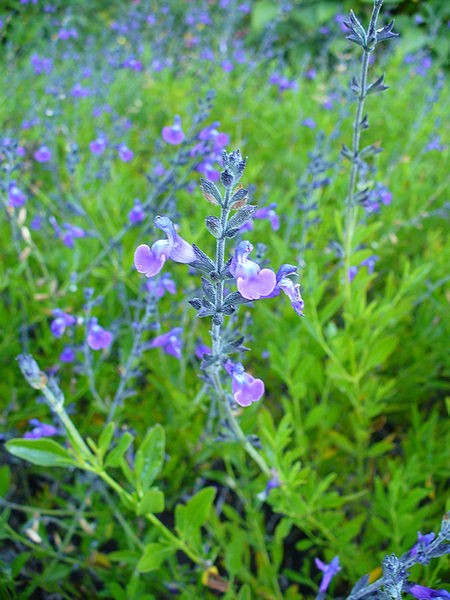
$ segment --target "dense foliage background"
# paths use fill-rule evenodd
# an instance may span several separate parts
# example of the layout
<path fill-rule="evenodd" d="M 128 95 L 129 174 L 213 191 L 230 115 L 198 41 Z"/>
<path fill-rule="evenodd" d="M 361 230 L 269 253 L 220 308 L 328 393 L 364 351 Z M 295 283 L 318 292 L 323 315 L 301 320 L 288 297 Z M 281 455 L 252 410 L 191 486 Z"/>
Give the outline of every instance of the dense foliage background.
<path fill-rule="evenodd" d="M 341 570 L 330 586 L 329 597 L 344 597 L 364 573 L 376 580 L 386 553 L 403 554 L 415 545 L 418 532 L 438 531 L 445 508 L 445 485 L 448 472 L 448 341 L 449 337 L 448 156 L 445 34 L 448 29 L 444 2 L 385 2 L 382 24 L 394 15 L 399 38 L 377 47 L 369 75 L 372 81 L 384 73 L 388 91 L 367 98 L 368 127 L 363 143 L 384 149 L 368 159 L 358 186 L 361 197 L 350 272 L 343 271 L 345 208 L 350 166 L 341 153 L 342 144 L 351 146 L 354 109 L 349 82 L 359 73 L 360 48 L 347 42 L 343 18 L 352 7 L 366 24 L 373 2 L 196 2 L 5 2 L 0 6 L 1 82 L 1 229 L 0 388 L 2 441 L 31 434 L 36 439 L 51 433 L 62 446 L 72 446 L 56 415 L 24 380 L 14 358 L 29 352 L 64 393 L 66 410 L 85 439 L 97 440 L 113 417 L 116 425 L 109 441 L 118 451 L 107 466 L 121 486 L 132 490 L 136 450 L 157 423 L 165 429 L 165 440 L 155 484 L 165 501 L 154 513 L 205 560 L 200 565 L 178 547 L 152 562 L 162 543 L 159 532 L 93 474 L 79 469 L 35 466 L 1 449 L 0 589 L 5 598 L 214 598 L 313 598 L 322 580 L 314 558 L 327 562 L 339 555 Z M 234 413 L 272 471 L 270 481 L 229 432 L 200 368 L 199 343 L 209 345 L 210 320 L 197 318 L 187 301 L 199 294 L 200 277 L 184 265 L 167 262 L 156 287 L 133 269 L 133 250 L 162 236 L 152 223 L 156 214 L 170 215 L 183 237 L 213 257 L 215 242 L 203 224 L 215 209 L 199 192 L 200 177 L 217 178 L 222 144 L 249 157 L 243 181 L 252 203 L 265 209 L 242 236 L 255 246 L 254 259 L 276 270 L 282 263 L 298 265 L 305 309 L 301 319 L 284 296 L 243 305 L 230 319 L 230 327 L 245 335 L 246 352 L 238 356 L 249 372 L 265 381 L 264 399 Z M 412 569 L 411 580 L 442 589 L 445 557 Z M 156 336 L 181 327 L 179 356 L 151 345 Z M 89 341 L 93 316 L 113 338 L 98 350 Z M 173 124 L 179 114 L 185 140 L 169 143 L 160 132 Z M 62 326 L 55 309 L 76 318 Z"/>

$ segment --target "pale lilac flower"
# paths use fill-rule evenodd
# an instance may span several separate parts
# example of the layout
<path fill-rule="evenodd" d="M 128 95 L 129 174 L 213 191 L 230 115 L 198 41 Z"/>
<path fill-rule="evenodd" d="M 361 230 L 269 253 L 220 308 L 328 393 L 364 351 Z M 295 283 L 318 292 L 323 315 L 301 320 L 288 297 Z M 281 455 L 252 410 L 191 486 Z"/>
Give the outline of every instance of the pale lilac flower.
<path fill-rule="evenodd" d="M 446 146 L 441 143 L 440 136 L 436 135 L 432 137 L 430 141 L 425 148 L 425 151 L 428 152 L 435 150 L 439 152 L 443 152 L 446 148 L 448 146 Z"/>
<path fill-rule="evenodd" d="M 53 425 L 42 423 L 37 419 L 30 419 L 29 424 L 34 427 L 32 430 L 25 433 L 24 436 L 25 439 L 39 439 L 43 437 L 51 437 L 57 435 L 58 433 L 57 429 Z"/>
<path fill-rule="evenodd" d="M 67 247 L 72 249 L 74 246 L 74 240 L 77 239 L 86 237 L 87 233 L 81 228 L 73 225 L 69 223 L 63 223 L 63 231 L 59 230 L 60 234 L 58 235 L 63 242 Z"/>
<path fill-rule="evenodd" d="M 149 278 L 159 273 L 167 259 L 170 258 L 176 262 L 185 263 L 190 263 L 196 260 L 196 256 L 191 245 L 178 235 L 172 222 L 168 217 L 156 216 L 154 222 L 155 226 L 162 230 L 167 236 L 167 240 L 159 240 L 154 243 L 151 248 L 147 245 L 143 244 L 136 249 L 134 256 L 134 263 L 138 272 L 143 273 Z"/>
<path fill-rule="evenodd" d="M 371 256 L 361 262 L 359 266 L 366 266 L 369 274 L 371 274 L 374 272 L 374 268 L 376 263 L 379 259 L 380 258 L 376 255 L 371 255 Z"/>
<path fill-rule="evenodd" d="M 245 372 L 243 365 L 240 363 L 236 363 L 232 368 L 232 391 L 236 403 L 243 407 L 249 406 L 254 402 L 259 401 L 263 395 L 265 390 L 264 383 L 261 379 L 257 379 Z"/>
<path fill-rule="evenodd" d="M 165 353 L 173 356 L 178 359 L 180 359 L 182 355 L 182 338 L 181 340 L 182 328 L 177 326 L 170 331 L 157 337 L 151 342 L 150 347 L 162 347 Z"/>
<path fill-rule="evenodd" d="M 19 207 L 25 204 L 26 200 L 26 196 L 22 191 L 16 184 L 13 180 L 8 187 L 8 205 L 11 207 Z"/>
<path fill-rule="evenodd" d="M 249 241 L 243 241 L 238 244 L 230 266 L 230 273 L 236 278 L 238 290 L 244 298 L 252 300 L 258 299 L 269 295 L 275 287 L 276 283 L 276 277 L 274 272 L 269 269 L 261 269 L 257 263 L 248 259 L 248 254 L 254 249 Z"/>
<path fill-rule="evenodd" d="M 91 318 L 89 325 L 87 339 L 87 343 L 90 348 L 94 350 L 106 349 L 111 345 L 113 338 L 112 334 L 99 325 L 97 318 Z"/>
<path fill-rule="evenodd" d="M 145 218 L 145 213 L 142 205 L 139 199 L 135 199 L 133 208 L 131 210 L 128 214 L 130 224 L 135 225 L 141 223 Z"/>
<path fill-rule="evenodd" d="M 59 309 L 55 309 L 51 311 L 55 318 L 52 322 L 50 326 L 51 332 L 56 338 L 60 338 L 64 333 L 66 328 L 76 324 L 77 321 L 75 317 Z"/>
<path fill-rule="evenodd" d="M 166 172 L 166 170 L 164 166 L 160 161 L 159 163 L 157 163 L 153 170 L 153 174 L 157 177 L 162 177 Z"/>
<path fill-rule="evenodd" d="M 327 565 L 317 558 L 315 559 L 315 563 L 317 567 L 324 573 L 320 586 L 319 591 L 324 592 L 327 590 L 332 579 L 341 569 L 339 565 L 339 557 L 337 556 L 332 559 L 331 563 Z"/>
<path fill-rule="evenodd" d="M 181 123 L 181 117 L 177 115 L 174 118 L 174 123 L 171 127 L 167 126 L 162 129 L 162 136 L 164 140 L 168 143 L 172 145 L 177 145 L 183 142 L 185 138 Z"/>
<path fill-rule="evenodd" d="M 128 162 L 132 160 L 134 156 L 134 154 L 132 150 L 127 147 L 124 143 L 120 144 L 119 144 L 117 148 L 119 157 L 123 162 Z"/>
<path fill-rule="evenodd" d="M 50 161 L 52 156 L 51 151 L 44 145 L 43 145 L 34 153 L 34 157 L 36 161 L 41 163 L 45 163 Z"/>
<path fill-rule="evenodd" d="M 107 147 L 108 143 L 107 138 L 101 135 L 89 144 L 90 151 L 94 154 L 96 155 L 100 155 L 104 152 Z"/>
<path fill-rule="evenodd" d="M 295 266 L 287 264 L 283 264 L 278 270 L 276 278 L 276 285 L 273 292 L 268 296 L 271 297 L 278 295 L 282 291 L 286 294 L 290 301 L 293 308 L 297 315 L 303 316 L 304 301 L 301 296 L 299 284 L 293 282 L 289 275 L 295 275 L 297 270 Z"/>
<path fill-rule="evenodd" d="M 356 266 L 351 266 L 348 271 L 348 279 L 350 283 L 353 281 L 356 276 L 358 272 L 358 267 Z"/>

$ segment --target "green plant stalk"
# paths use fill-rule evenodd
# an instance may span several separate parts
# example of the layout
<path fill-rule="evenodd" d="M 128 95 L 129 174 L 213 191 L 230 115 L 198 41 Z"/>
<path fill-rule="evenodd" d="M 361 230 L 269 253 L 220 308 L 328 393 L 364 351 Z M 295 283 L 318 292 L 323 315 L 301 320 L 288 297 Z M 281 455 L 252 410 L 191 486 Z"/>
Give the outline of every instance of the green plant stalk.
<path fill-rule="evenodd" d="M 353 240 L 357 223 L 358 213 L 358 206 L 354 204 L 354 199 L 359 173 L 359 161 L 358 157 L 360 149 L 361 128 L 361 124 L 368 87 L 367 83 L 369 62 L 370 55 L 375 48 L 363 48 L 363 51 L 359 81 L 359 92 L 355 116 L 353 126 L 352 151 L 353 156 L 350 174 L 348 191 L 345 214 L 344 247 L 344 282 L 345 296 L 348 304 L 351 298 L 351 283 L 349 277 L 353 247 Z M 369 31 L 373 28 L 375 31 L 377 21 L 381 7 L 383 1 L 375 0 L 369 26 Z"/>
<path fill-rule="evenodd" d="M 263 473 L 270 478 L 272 474 L 271 470 L 264 459 L 248 441 L 233 413 L 223 388 L 220 377 L 220 372 L 221 368 L 220 359 L 222 352 L 222 323 L 215 323 L 213 318 L 211 334 L 212 340 L 212 354 L 215 360 L 210 370 L 211 376 L 216 392 L 222 401 L 221 404 L 224 408 L 230 425 L 238 440 L 240 441 L 248 455 L 256 462 Z M 221 236 L 216 240 L 216 247 L 215 266 L 218 273 L 222 272 L 225 262 L 225 233 L 230 211 L 230 202 L 232 185 L 226 191 L 224 201 L 221 207 L 220 223 L 221 227 Z M 216 312 L 222 315 L 221 311 L 224 299 L 224 283 L 222 279 L 216 283 Z"/>
<path fill-rule="evenodd" d="M 137 503 L 136 499 L 105 471 L 103 467 L 84 441 L 80 434 L 65 410 L 62 402 L 58 402 L 51 390 L 45 385 L 42 390 L 51 407 L 56 413 L 64 427 L 73 446 L 77 454 L 77 466 L 83 470 L 94 473 L 118 494 L 119 498 L 127 504 L 136 507 Z M 148 513 L 144 517 L 157 528 L 161 534 L 175 546 L 185 554 L 195 563 L 203 566 L 208 563 L 204 558 L 196 554 L 192 549 L 187 546 L 185 542 L 173 534 L 155 515 Z"/>

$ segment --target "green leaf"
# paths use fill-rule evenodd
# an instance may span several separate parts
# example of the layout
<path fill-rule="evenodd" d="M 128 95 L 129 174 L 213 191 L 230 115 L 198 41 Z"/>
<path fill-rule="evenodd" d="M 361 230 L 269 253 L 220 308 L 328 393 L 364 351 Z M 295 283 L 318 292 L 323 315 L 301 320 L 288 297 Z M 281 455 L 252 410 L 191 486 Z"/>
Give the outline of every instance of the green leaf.
<path fill-rule="evenodd" d="M 0 467 L 0 497 L 4 497 L 6 494 L 9 488 L 11 476 L 10 469 L 8 465 L 4 465 Z"/>
<path fill-rule="evenodd" d="M 366 372 L 375 367 L 383 364 L 388 357 L 394 350 L 398 343 L 398 339 L 394 336 L 388 336 L 386 335 L 370 346 L 366 353 L 366 359 L 363 363 L 362 367 Z"/>
<path fill-rule="evenodd" d="M 110 421 L 103 430 L 100 436 L 98 443 L 98 455 L 100 459 L 104 459 L 103 458 L 108 450 L 112 440 L 115 430 L 115 423 Z"/>
<path fill-rule="evenodd" d="M 164 493 L 160 490 L 156 488 L 151 488 L 145 492 L 142 498 L 139 502 L 137 509 L 137 515 L 143 515 L 149 513 L 159 513 L 164 510 L 165 502 Z"/>
<path fill-rule="evenodd" d="M 120 439 L 116 447 L 110 452 L 106 458 L 105 463 L 105 467 L 116 467 L 120 466 L 122 457 L 128 449 L 134 440 L 134 436 L 128 432 L 125 432 Z"/>
<path fill-rule="evenodd" d="M 136 567 L 139 572 L 144 573 L 159 569 L 162 563 L 176 551 L 176 548 L 164 546 L 159 543 L 150 543 L 145 546 L 144 552 Z"/>
<path fill-rule="evenodd" d="M 49 467 L 54 466 L 64 467 L 77 464 L 67 450 L 53 440 L 47 439 L 17 439 L 9 440 L 6 444 L 7 450 L 13 455 L 28 461 L 36 465 Z"/>
<path fill-rule="evenodd" d="M 136 454 L 135 465 L 135 473 L 138 485 L 144 492 L 148 489 L 160 471 L 164 461 L 165 449 L 165 434 L 164 429 L 161 425 L 157 424 L 147 433 Z"/>
<path fill-rule="evenodd" d="M 175 511 L 175 525 L 177 530 L 182 538 L 190 542 L 198 539 L 201 526 L 206 522 L 213 503 L 216 491 L 214 487 L 208 487 L 203 489 L 196 494 L 188 501 L 186 505 L 177 505 Z"/>

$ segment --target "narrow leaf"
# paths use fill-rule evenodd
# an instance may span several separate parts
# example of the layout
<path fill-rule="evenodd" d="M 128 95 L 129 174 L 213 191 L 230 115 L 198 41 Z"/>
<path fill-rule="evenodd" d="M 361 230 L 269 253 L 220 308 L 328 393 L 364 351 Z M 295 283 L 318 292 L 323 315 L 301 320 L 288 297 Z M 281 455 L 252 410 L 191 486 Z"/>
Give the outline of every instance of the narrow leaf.
<path fill-rule="evenodd" d="M 47 439 L 17 439 L 9 440 L 6 444 L 7 450 L 13 455 L 28 461 L 35 465 L 53 467 L 53 466 L 64 467 L 77 464 L 67 450 L 53 440 Z"/>

